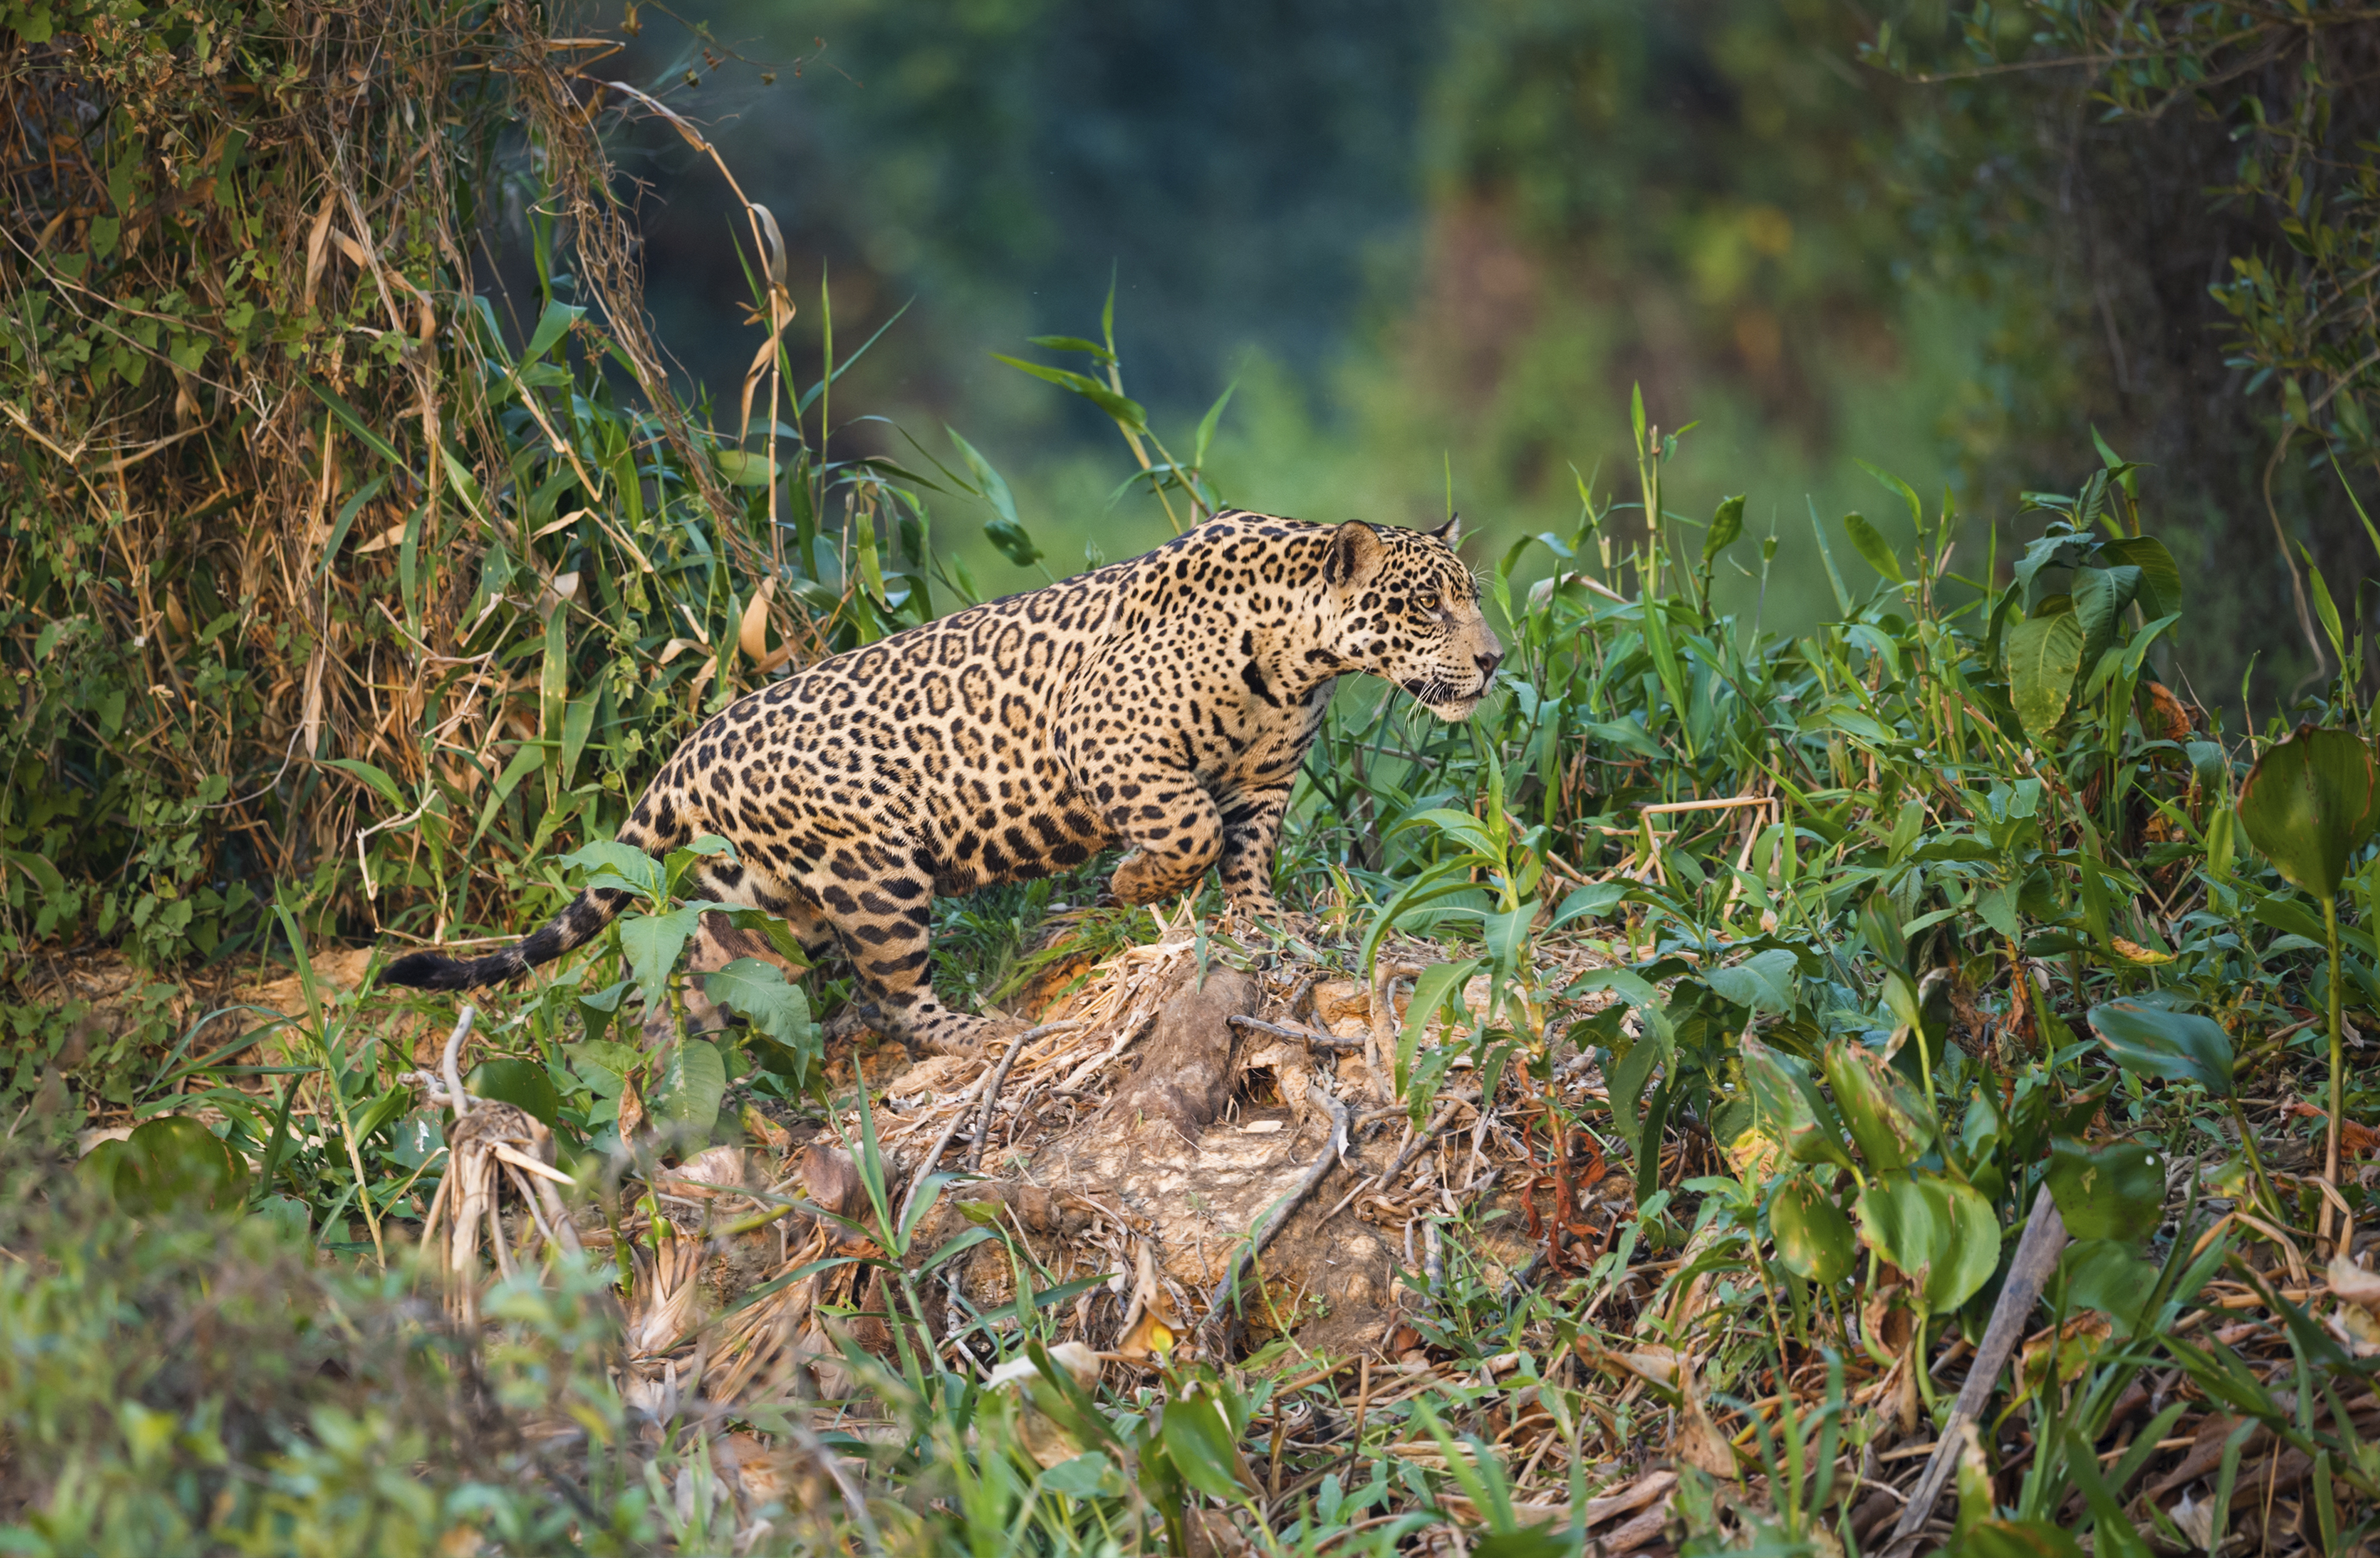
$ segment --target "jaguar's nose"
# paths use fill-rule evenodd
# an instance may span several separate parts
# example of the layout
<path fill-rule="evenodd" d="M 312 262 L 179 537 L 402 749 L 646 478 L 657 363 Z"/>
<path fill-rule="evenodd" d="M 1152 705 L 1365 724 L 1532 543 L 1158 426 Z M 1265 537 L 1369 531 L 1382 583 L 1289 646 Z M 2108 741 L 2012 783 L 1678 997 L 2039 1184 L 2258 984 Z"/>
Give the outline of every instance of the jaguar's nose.
<path fill-rule="evenodd" d="M 1499 650 L 1475 654 L 1474 659 L 1481 673 L 1483 685 L 1491 681 L 1503 657 Z"/>

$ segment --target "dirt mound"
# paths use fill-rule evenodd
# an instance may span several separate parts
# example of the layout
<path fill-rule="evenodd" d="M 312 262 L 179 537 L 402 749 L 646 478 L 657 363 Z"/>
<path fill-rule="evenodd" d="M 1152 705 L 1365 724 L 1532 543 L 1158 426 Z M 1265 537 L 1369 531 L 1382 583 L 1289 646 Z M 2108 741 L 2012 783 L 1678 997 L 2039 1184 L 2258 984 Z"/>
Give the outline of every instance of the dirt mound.
<path fill-rule="evenodd" d="M 1185 918 L 1152 942 L 1116 952 L 1038 1015 L 1036 1027 L 979 1055 L 905 1062 L 892 1046 L 855 1046 L 831 1058 L 830 1072 L 868 1081 L 886 1202 L 880 1215 L 852 1151 L 863 1134 L 856 1107 L 822 1131 L 797 1129 L 775 1143 L 710 1150 L 622 1198 L 640 1211 L 616 1226 L 638 1273 L 628 1311 L 640 1346 L 630 1367 L 652 1390 L 700 1391 L 713 1403 L 840 1397 L 852 1387 L 841 1344 L 888 1353 L 887 1301 L 916 1307 L 956 1367 L 991 1359 L 1037 1310 L 1061 1342 L 1081 1342 L 1119 1369 L 1171 1349 L 1224 1360 L 1278 1345 L 1308 1360 L 1420 1355 L 1403 1316 L 1422 1306 L 1415 1286 L 1440 1274 L 1438 1219 L 1451 1214 L 1488 1229 L 1483 1281 L 1510 1282 L 1540 1248 L 1512 1156 L 1527 1134 L 1480 1109 L 1459 1068 L 1419 1129 L 1385 1085 L 1410 969 L 1388 960 L 1378 994 L 1330 966 L 1353 956 L 1304 945 L 1291 954 Z M 538 1209 L 518 1185 L 490 1188 L 521 1258 L 538 1239 Z M 896 1256 L 916 1298 L 886 1294 L 885 1268 L 836 1258 Z M 601 1250 L 616 1236 L 582 1212 L 575 1237 Z"/>

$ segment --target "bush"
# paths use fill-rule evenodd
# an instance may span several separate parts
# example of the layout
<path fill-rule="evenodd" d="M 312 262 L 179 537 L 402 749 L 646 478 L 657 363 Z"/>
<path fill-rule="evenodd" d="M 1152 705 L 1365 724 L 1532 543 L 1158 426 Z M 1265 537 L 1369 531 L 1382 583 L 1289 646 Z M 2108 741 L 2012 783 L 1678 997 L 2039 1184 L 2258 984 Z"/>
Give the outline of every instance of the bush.
<path fill-rule="evenodd" d="M 452 1552 L 458 1529 L 481 1530 L 517 1552 L 580 1550 L 561 1537 L 563 1521 L 582 1516 L 556 1493 L 556 1477 L 582 1498 L 584 1435 L 557 1440 L 546 1417 L 557 1412 L 614 1430 L 623 1414 L 601 1371 L 616 1347 L 616 1310 L 594 1277 L 496 1306 L 508 1317 L 483 1346 L 449 1329 L 434 1301 L 415 1296 L 409 1265 L 376 1276 L 314 1260 L 298 1221 L 214 1214 L 193 1203 L 135 1217 L 79 1173 L 18 1158 L 0 1181 L 0 1543 L 10 1551 L 140 1555 L 235 1552 L 362 1554 Z M 603 1513 L 620 1533 L 632 1537 L 645 1524 L 641 1487 Z"/>

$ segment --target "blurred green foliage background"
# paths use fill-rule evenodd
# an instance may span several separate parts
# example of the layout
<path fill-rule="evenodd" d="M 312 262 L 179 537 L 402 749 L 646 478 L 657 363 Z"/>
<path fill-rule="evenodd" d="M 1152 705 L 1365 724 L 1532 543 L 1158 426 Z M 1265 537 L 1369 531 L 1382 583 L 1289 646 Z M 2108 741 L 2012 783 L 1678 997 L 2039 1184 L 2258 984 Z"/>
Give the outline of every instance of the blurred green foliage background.
<path fill-rule="evenodd" d="M 2285 696 L 2314 667 L 2275 530 L 2340 581 L 2369 573 L 2374 555 L 2338 482 L 2301 444 L 2270 475 L 2280 388 L 2226 357 L 2226 312 L 2208 293 L 2233 258 L 2277 247 L 2269 211 L 2219 192 L 2241 147 L 2236 102 L 2111 117 L 2096 70 L 1999 66 L 2088 54 L 2044 22 L 2121 26 L 2116 7 L 1893 6 L 1888 18 L 1828 0 L 1311 1 L 1214 10 L 1147 1 L 716 0 L 694 32 L 645 7 L 624 71 L 707 126 L 747 188 L 783 221 L 806 296 L 828 275 L 844 350 L 909 308 L 845 380 L 844 405 L 887 416 L 945 453 L 940 424 L 959 425 L 1008 473 L 1051 567 L 1137 550 L 1169 534 L 1153 501 L 1109 498 L 1121 474 L 1104 418 L 992 360 L 1034 332 L 1089 333 L 1112 274 L 1128 391 L 1182 428 L 1236 382 L 1212 467 L 1230 501 L 1312 517 L 1414 522 L 1451 501 L 1498 541 L 1562 524 L 1577 513 L 1580 479 L 1625 488 L 1628 390 L 1641 380 L 1656 424 L 1695 424 L 1667 479 L 1673 509 L 1705 518 L 1727 482 L 1750 482 L 1748 523 L 1781 537 L 1765 622 L 1797 628 L 1828 598 L 1809 525 L 1856 509 L 1892 523 L 1857 455 L 1954 500 L 1968 522 L 1951 571 L 1980 578 L 2022 489 L 2071 485 L 2099 432 L 2126 457 L 2151 463 L 2150 506 L 2198 586 L 2181 670 L 2204 704 L 2235 704 L 2252 659 L 2263 696 Z M 741 373 L 739 265 L 731 197 L 674 134 L 647 127 L 650 297 L 690 376 L 723 385 Z M 980 516 L 948 507 L 936 519 L 992 589 L 1038 582 L 974 536 Z M 2347 81 L 2333 139 L 2351 140 L 2369 93 Z M 2325 48 L 2363 51 L 2363 28 L 2331 29 Z M 898 443 L 876 423 L 852 436 Z"/>

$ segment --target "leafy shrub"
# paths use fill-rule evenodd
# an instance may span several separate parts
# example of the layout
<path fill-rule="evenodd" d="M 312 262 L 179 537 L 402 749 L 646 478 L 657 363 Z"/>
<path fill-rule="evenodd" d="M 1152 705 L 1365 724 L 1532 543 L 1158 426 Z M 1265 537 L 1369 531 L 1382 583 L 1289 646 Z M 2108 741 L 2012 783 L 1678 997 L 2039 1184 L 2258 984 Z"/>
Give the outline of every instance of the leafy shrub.
<path fill-rule="evenodd" d="M 452 1552 L 457 1532 L 478 1531 L 516 1552 L 587 1551 L 564 1531 L 586 1515 L 556 1496 L 551 1477 L 583 1478 L 577 1452 L 555 1457 L 551 1429 L 532 1431 L 538 1415 L 568 1409 L 599 1438 L 622 1419 L 601 1367 L 616 1342 L 616 1310 L 593 1277 L 499 1299 L 491 1310 L 506 1317 L 485 1344 L 453 1334 L 402 1264 L 379 1276 L 344 1270 L 313 1257 L 285 1219 L 211 1214 L 200 1202 L 170 1202 L 133 1215 L 91 1178 L 16 1155 L 0 1176 L 0 1538 L 13 1552 L 160 1555 L 234 1551 L 407 1554 Z M 642 1487 L 623 1491 L 597 1521 L 631 1541 L 652 1528 Z"/>

